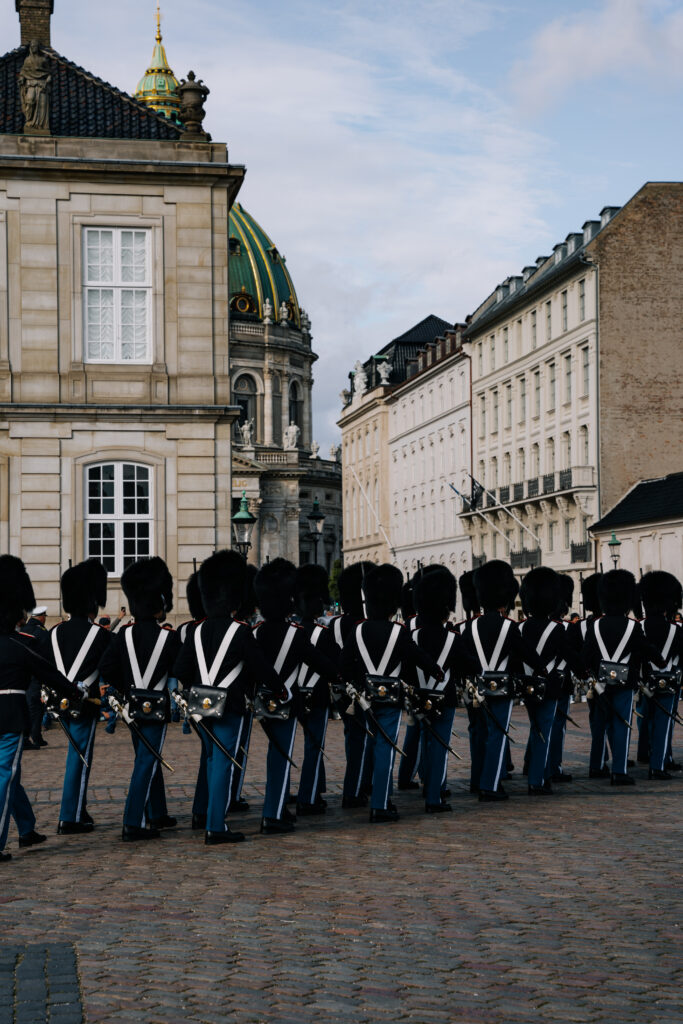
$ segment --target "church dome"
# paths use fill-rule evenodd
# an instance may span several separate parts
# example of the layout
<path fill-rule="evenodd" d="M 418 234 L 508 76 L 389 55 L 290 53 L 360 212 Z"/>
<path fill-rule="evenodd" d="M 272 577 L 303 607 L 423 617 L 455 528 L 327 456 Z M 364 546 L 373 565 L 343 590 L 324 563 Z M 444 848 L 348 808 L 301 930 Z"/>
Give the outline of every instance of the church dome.
<path fill-rule="evenodd" d="M 264 304 L 268 301 L 272 309 L 270 319 L 274 322 L 280 321 L 280 310 L 282 303 L 286 304 L 289 324 L 297 329 L 301 329 L 301 313 L 293 283 L 286 266 L 285 258 L 260 226 L 239 203 L 234 203 L 229 216 L 229 280 L 231 316 L 233 320 L 264 321 Z"/>
<path fill-rule="evenodd" d="M 157 28 L 154 48 L 151 62 L 145 74 L 138 83 L 134 95 L 137 100 L 145 103 L 156 111 L 163 114 L 171 120 L 179 123 L 180 99 L 178 92 L 179 83 L 169 65 L 162 39 L 160 27 L 160 12 L 157 5 Z"/>

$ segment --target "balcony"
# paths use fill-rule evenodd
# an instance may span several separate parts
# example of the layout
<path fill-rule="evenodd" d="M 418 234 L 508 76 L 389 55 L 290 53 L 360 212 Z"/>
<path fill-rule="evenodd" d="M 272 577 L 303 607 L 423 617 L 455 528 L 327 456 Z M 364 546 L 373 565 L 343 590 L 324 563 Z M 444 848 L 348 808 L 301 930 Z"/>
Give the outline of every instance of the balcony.
<path fill-rule="evenodd" d="M 515 483 L 513 486 L 513 501 L 519 501 L 523 500 L 524 496 L 524 483 Z"/>
<path fill-rule="evenodd" d="M 501 504 L 506 504 L 510 499 L 510 489 L 509 484 L 505 486 L 501 486 L 499 490 L 499 499 Z"/>
<path fill-rule="evenodd" d="M 487 508 L 495 507 L 497 503 L 496 498 L 494 493 L 488 493 L 486 497 L 487 498 L 486 503 Z"/>
<path fill-rule="evenodd" d="M 539 493 L 539 480 L 538 476 L 528 480 L 527 483 L 527 497 L 537 497 Z"/>
<path fill-rule="evenodd" d="M 486 563 L 487 557 L 485 553 L 480 555 L 473 555 L 472 560 L 472 565 L 473 571 L 480 567 Z"/>
<path fill-rule="evenodd" d="M 533 568 L 541 565 L 541 548 L 532 549 L 522 548 L 522 551 L 510 551 L 510 563 L 513 570 L 518 569 Z"/>
<path fill-rule="evenodd" d="M 550 473 L 543 474 L 542 480 L 543 488 L 543 494 L 547 494 L 555 492 L 555 472 Z"/>
<path fill-rule="evenodd" d="M 559 471 L 559 491 L 571 489 L 572 485 L 572 469 L 564 469 Z"/>
<path fill-rule="evenodd" d="M 571 543 L 571 564 L 582 563 L 591 563 L 593 559 L 592 542 L 589 540 L 582 543 Z"/>

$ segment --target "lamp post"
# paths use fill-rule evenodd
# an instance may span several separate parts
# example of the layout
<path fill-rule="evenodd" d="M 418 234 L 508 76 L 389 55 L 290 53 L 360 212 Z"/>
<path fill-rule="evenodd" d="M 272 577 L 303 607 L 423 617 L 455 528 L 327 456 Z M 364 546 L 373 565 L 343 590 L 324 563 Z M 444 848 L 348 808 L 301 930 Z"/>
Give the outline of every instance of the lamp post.
<path fill-rule="evenodd" d="M 251 544 L 250 538 L 256 519 L 249 511 L 248 504 L 245 491 L 243 491 L 239 509 L 231 518 L 233 537 L 233 546 L 246 560 Z"/>
<path fill-rule="evenodd" d="M 317 554 L 318 544 L 321 538 L 325 520 L 325 516 L 320 509 L 318 498 L 314 499 L 312 510 L 307 516 L 310 530 L 309 536 L 313 543 L 314 547 L 314 564 L 317 564 Z"/>
<path fill-rule="evenodd" d="M 612 535 L 607 545 L 610 551 L 610 555 L 613 563 L 613 568 L 616 570 L 618 566 L 619 556 L 619 551 L 621 543 L 616 536 L 615 531 L 612 531 Z"/>

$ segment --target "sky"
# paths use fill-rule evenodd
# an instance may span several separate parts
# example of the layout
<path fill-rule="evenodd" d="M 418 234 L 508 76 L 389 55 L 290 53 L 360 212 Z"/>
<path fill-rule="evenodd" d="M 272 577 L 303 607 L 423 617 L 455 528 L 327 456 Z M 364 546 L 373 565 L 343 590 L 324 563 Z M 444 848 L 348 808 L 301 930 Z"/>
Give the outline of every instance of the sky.
<path fill-rule="evenodd" d="M 227 142 L 230 160 L 248 168 L 239 199 L 285 255 L 301 304 L 311 317 L 314 349 L 314 434 L 325 455 L 338 438 L 339 394 L 356 359 L 364 359 L 431 313 L 453 322 L 463 321 L 501 281 L 542 255 L 606 206 L 622 206 L 647 180 L 680 180 L 683 166 L 683 3 L 672 0 L 506 0 L 257 0 L 162 0 L 162 32 L 170 64 L 180 79 L 192 68 L 210 87 L 205 125 L 215 140 Z M 150 61 L 154 40 L 156 0 L 117 0 L 116 4 L 55 0 L 51 42 L 58 51 L 120 88 L 132 92 Z M 0 52 L 18 45 L 18 21 L 12 0 L 2 0 L 0 14 Z"/>

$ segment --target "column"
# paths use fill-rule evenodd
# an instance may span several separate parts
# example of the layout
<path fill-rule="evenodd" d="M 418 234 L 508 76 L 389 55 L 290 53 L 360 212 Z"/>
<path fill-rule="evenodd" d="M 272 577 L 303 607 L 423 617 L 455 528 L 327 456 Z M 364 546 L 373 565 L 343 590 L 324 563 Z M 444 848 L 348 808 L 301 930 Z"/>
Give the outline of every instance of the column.
<path fill-rule="evenodd" d="M 303 377 L 303 412 L 302 435 L 302 447 L 309 449 L 313 440 L 312 435 L 312 403 L 311 399 L 312 393 L 313 378 L 310 374 Z"/>
<path fill-rule="evenodd" d="M 290 378 L 288 372 L 284 371 L 281 374 L 281 387 L 282 419 L 282 436 L 284 441 L 285 436 L 285 432 L 289 424 L 289 390 Z"/>
<path fill-rule="evenodd" d="M 264 434 L 263 443 L 269 445 L 273 445 L 273 398 L 272 385 L 273 371 L 267 367 L 264 370 L 264 408 L 263 412 Z"/>

